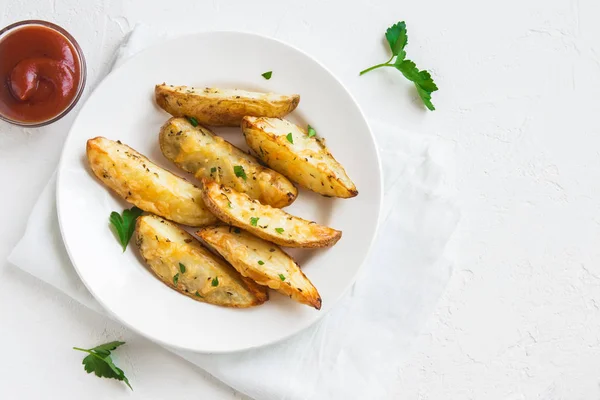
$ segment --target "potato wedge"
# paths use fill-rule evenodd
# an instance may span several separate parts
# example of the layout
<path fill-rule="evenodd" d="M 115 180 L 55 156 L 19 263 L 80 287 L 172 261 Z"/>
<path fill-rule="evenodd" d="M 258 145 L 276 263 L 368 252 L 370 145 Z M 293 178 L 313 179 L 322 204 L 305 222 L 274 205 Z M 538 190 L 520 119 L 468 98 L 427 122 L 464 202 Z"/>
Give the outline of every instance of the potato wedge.
<path fill-rule="evenodd" d="M 204 227 L 196 233 L 199 237 L 228 261 L 240 274 L 253 280 L 258 284 L 267 286 L 299 302 L 313 307 L 317 309 L 321 309 L 321 298 L 317 290 L 292 258 L 277 246 L 240 229 L 226 226 Z"/>
<path fill-rule="evenodd" d="M 136 244 L 142 256 L 154 274 L 168 286 L 195 300 L 228 307 L 244 308 L 259 305 L 268 299 L 268 294 L 266 288 L 257 284 L 250 279 L 242 277 L 236 270 L 206 249 L 196 239 L 173 223 L 153 215 L 139 217 L 136 223 Z"/>
<path fill-rule="evenodd" d="M 206 205 L 218 218 L 227 223 L 248 231 L 261 238 L 282 246 L 292 247 L 311 248 L 332 246 L 341 238 L 342 232 L 289 214 L 280 209 L 274 208 L 252 199 L 245 194 L 236 191 L 226 186 L 205 178 L 203 182 L 204 187 L 203 198 Z"/>
<path fill-rule="evenodd" d="M 207 125 L 220 126 L 239 126 L 243 117 L 247 115 L 255 116 L 282 117 L 293 111 L 297 106 L 300 100 L 300 96 L 296 94 L 290 95 L 282 95 L 271 93 L 250 92 L 238 89 L 200 88 L 167 85 L 163 83 L 155 86 L 155 98 L 158 105 L 173 116 L 178 117 L 186 116 L 196 118 L 199 123 Z"/>
<path fill-rule="evenodd" d="M 159 137 L 160 147 L 165 157 L 184 170 L 193 174 L 199 179 L 210 178 L 231 187 L 240 192 L 245 193 L 264 204 L 279 208 L 287 206 L 293 202 L 297 196 L 297 188 L 286 178 L 280 174 L 259 164 L 256 159 L 231 144 L 201 125 L 195 127 L 185 118 L 173 117 L 162 126 Z"/>
<path fill-rule="evenodd" d="M 283 119 L 247 116 L 242 120 L 242 128 L 247 144 L 267 166 L 281 173 L 293 181 L 314 192 L 331 197 L 349 198 L 359 195 L 356 187 L 345 171 L 343 167 L 331 154 L 322 141 L 313 136 L 309 137 L 304 129 Z"/>
<path fill-rule="evenodd" d="M 218 219 L 207 209 L 202 200 L 202 191 L 194 185 L 154 164 L 141 154 L 124 144 L 101 137 L 97 137 L 87 141 L 86 151 L 90 167 L 98 179 L 115 192 L 129 202 L 144 210 L 183 224 L 196 227 L 215 223 Z"/>

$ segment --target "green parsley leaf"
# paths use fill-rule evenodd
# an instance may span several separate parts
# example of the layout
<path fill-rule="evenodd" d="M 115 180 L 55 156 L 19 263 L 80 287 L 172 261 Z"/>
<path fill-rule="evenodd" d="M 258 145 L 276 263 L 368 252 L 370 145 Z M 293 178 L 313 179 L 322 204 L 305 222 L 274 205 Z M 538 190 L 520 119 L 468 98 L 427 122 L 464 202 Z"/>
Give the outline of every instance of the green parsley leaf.
<path fill-rule="evenodd" d="M 385 35 L 388 42 L 393 55 L 399 57 L 400 53 L 404 53 L 403 60 L 405 54 L 403 51 L 408 39 L 407 34 L 406 25 L 404 21 L 401 21 L 388 28 Z"/>
<path fill-rule="evenodd" d="M 211 174 L 216 172 L 217 170 L 217 168 L 216 167 L 212 167 L 210 170 L 210 172 Z"/>
<path fill-rule="evenodd" d="M 106 356 L 110 355 L 110 352 L 116 349 L 116 348 L 125 344 L 125 342 L 120 342 L 116 340 L 114 342 L 110 342 L 99 345 L 90 349 L 92 351 L 99 354 Z"/>
<path fill-rule="evenodd" d="M 308 132 L 308 136 L 309 138 L 312 137 L 316 136 L 316 130 L 309 125 L 308 124 L 308 129 L 307 127 Z"/>
<path fill-rule="evenodd" d="M 425 90 L 420 86 L 416 84 L 415 84 L 417 91 L 418 94 L 425 105 L 429 110 L 434 111 L 435 107 L 431 101 L 431 92 L 429 92 Z"/>
<path fill-rule="evenodd" d="M 291 144 L 295 143 L 293 141 L 293 137 L 291 132 L 287 134 L 286 137 L 289 143 L 290 142 Z"/>
<path fill-rule="evenodd" d="M 264 265 L 265 264 L 262 260 L 258 260 L 258 264 L 260 265 Z"/>
<path fill-rule="evenodd" d="M 413 61 L 405 59 L 406 57 L 405 47 L 408 41 L 407 31 L 405 22 L 401 21 L 388 28 L 385 35 L 392 52 L 392 57 L 385 63 L 375 65 L 360 72 L 360 76 L 372 70 L 383 67 L 393 67 L 400 71 L 408 80 L 414 83 L 418 94 L 426 107 L 431 111 L 436 110 L 431 100 L 431 94 L 439 89 L 433 80 L 429 72 L 418 69 Z M 392 60 L 396 57 L 395 61 Z"/>
<path fill-rule="evenodd" d="M 126 342 L 113 341 L 90 349 L 86 349 L 75 347 L 72 348 L 89 354 L 83 359 L 82 363 L 86 372 L 91 374 L 93 371 L 96 376 L 114 379 L 121 381 L 127 384 L 130 389 L 133 390 L 128 380 L 123 371 L 114 364 L 111 357 L 111 352 Z"/>
<path fill-rule="evenodd" d="M 237 166 L 234 166 L 234 172 L 236 176 L 237 177 L 241 177 L 245 181 L 247 180 L 247 176 L 245 172 L 243 167 L 239 165 L 235 165 Z"/>
<path fill-rule="evenodd" d="M 123 210 L 123 215 L 113 211 L 110 215 L 109 220 L 115 231 L 122 246 L 124 252 L 135 230 L 135 223 L 137 219 L 143 212 L 142 210 L 134 206 L 130 209 Z"/>
<path fill-rule="evenodd" d="M 110 357 L 103 358 L 99 356 L 94 354 L 90 354 L 83 359 L 82 363 L 86 372 L 90 373 L 94 372 L 97 377 L 101 377 L 119 380 L 119 381 L 123 381 L 133 390 L 128 380 L 125 376 L 124 372 L 113 364 Z"/>
<path fill-rule="evenodd" d="M 179 264 L 179 268 L 181 273 L 185 273 L 186 272 L 186 268 L 184 264 L 180 263 Z"/>
<path fill-rule="evenodd" d="M 125 342 L 117 341 L 112 341 L 114 342 L 110 342 L 100 345 L 99 345 L 89 350 L 94 352 L 105 357 L 111 354 L 111 351 L 115 350 L 115 349 L 124 344 L 125 344 Z"/>
<path fill-rule="evenodd" d="M 120 375 L 120 371 L 113 362 L 111 357 L 104 357 L 104 360 L 109 367 L 115 374 Z"/>
<path fill-rule="evenodd" d="M 283 274 L 279 274 L 279 279 L 280 277 L 281 281 L 285 281 L 285 276 Z"/>
<path fill-rule="evenodd" d="M 233 208 L 231 202 L 228 202 L 228 206 L 229 208 Z"/>
<path fill-rule="evenodd" d="M 262 74 L 260 75 L 267 80 L 269 80 L 270 79 L 272 75 L 272 71 L 268 71 Z"/>
<path fill-rule="evenodd" d="M 199 124 L 196 118 L 192 117 L 186 117 L 186 119 L 193 125 L 191 126 L 197 127 Z"/>
<path fill-rule="evenodd" d="M 284 232 L 284 229 L 279 227 L 274 229 L 276 230 L 276 232 L 280 234 Z"/>
<path fill-rule="evenodd" d="M 216 277 L 212 280 L 211 284 L 214 288 L 215 287 L 219 285 L 218 277 Z"/>
<path fill-rule="evenodd" d="M 253 226 L 257 226 L 257 223 L 259 219 L 259 217 L 251 217 L 250 220 L 250 224 Z"/>
<path fill-rule="evenodd" d="M 173 285 L 176 286 L 177 286 L 179 278 L 179 273 L 176 273 L 173 277 Z"/>
<path fill-rule="evenodd" d="M 195 293 L 195 296 L 202 298 L 205 296 L 202 296 L 197 290 Z"/>
<path fill-rule="evenodd" d="M 421 71 L 416 67 L 415 63 L 409 60 L 405 60 L 395 66 L 406 78 L 414 83 L 418 93 L 423 102 L 429 110 L 435 110 L 435 108 L 431 102 L 431 93 L 438 90 L 437 86 L 432 79 L 430 73 L 426 71 Z"/>

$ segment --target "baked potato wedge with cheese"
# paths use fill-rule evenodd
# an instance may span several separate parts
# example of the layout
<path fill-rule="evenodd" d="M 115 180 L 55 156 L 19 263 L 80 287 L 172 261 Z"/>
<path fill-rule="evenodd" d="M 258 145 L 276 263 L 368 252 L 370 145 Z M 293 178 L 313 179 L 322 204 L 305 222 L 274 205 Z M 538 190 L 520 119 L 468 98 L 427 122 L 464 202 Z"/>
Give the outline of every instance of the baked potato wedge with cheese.
<path fill-rule="evenodd" d="M 195 300 L 222 306 L 244 308 L 259 305 L 268 299 L 268 294 L 266 288 L 257 284 L 250 279 L 243 277 L 233 268 L 221 259 L 202 246 L 199 241 L 173 223 L 153 215 L 146 215 L 137 219 L 135 233 L 135 241 L 140 253 L 154 274 L 168 286 Z"/>
<path fill-rule="evenodd" d="M 201 124 L 219 126 L 240 126 L 241 121 L 244 116 L 257 116 L 282 117 L 293 111 L 299 103 L 301 97 L 297 94 L 289 95 L 283 95 L 272 93 L 253 92 L 237 89 L 199 88 L 167 85 L 163 83 L 155 86 L 155 99 L 158 105 L 170 114 L 176 117 L 186 116 L 195 118 Z"/>
<path fill-rule="evenodd" d="M 196 227 L 213 224 L 218 220 L 207 208 L 202 201 L 202 190 L 185 180 L 154 164 L 144 156 L 126 145 L 101 137 L 97 137 L 87 141 L 87 156 L 90 167 L 99 180 L 127 201 L 144 210 L 182 224 Z"/>
<path fill-rule="evenodd" d="M 248 194 L 251 198 L 256 199 L 263 203 L 279 208 L 290 205 L 295 199 L 297 195 L 297 189 L 289 180 L 279 173 L 264 167 L 254 158 L 231 144 L 201 125 L 195 127 L 185 118 L 173 117 L 162 126 L 159 137 L 160 147 L 165 157 L 187 172 L 192 173 L 197 179 L 209 178 L 233 188 L 237 191 Z"/>
<path fill-rule="evenodd" d="M 312 191 L 329 197 L 351 198 L 358 194 L 356 187 L 342 166 L 331 154 L 322 141 L 314 136 L 310 138 L 304 129 L 284 119 L 247 116 L 242 120 L 242 128 L 247 144 L 267 166 L 281 173 L 293 181 Z"/>
<path fill-rule="evenodd" d="M 292 258 L 277 246 L 240 229 L 227 226 L 203 227 L 197 234 L 210 247 L 222 256 L 242 275 L 251 279 L 261 285 L 267 286 L 299 302 L 313 307 L 317 309 L 321 309 L 321 298 L 317 290 Z"/>
<path fill-rule="evenodd" d="M 203 199 L 206 205 L 213 214 L 226 223 L 243 229 L 261 238 L 279 245 L 290 247 L 312 248 L 332 246 L 341 238 L 342 232 L 298 217 L 293 216 L 280 209 L 262 204 L 246 195 L 226 186 L 205 178 L 203 182 Z"/>

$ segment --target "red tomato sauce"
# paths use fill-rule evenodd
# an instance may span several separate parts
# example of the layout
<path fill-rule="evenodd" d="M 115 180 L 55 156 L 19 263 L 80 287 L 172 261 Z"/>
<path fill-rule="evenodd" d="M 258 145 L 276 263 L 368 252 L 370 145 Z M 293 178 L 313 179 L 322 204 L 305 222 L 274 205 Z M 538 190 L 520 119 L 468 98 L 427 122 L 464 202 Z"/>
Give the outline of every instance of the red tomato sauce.
<path fill-rule="evenodd" d="M 60 33 L 48 27 L 36 25 L 26 25 L 10 32 L 0 40 L 0 114 L 11 120 L 29 123 L 42 122 L 53 118 L 70 106 L 77 94 L 81 79 L 81 67 L 78 55 L 70 41 Z"/>

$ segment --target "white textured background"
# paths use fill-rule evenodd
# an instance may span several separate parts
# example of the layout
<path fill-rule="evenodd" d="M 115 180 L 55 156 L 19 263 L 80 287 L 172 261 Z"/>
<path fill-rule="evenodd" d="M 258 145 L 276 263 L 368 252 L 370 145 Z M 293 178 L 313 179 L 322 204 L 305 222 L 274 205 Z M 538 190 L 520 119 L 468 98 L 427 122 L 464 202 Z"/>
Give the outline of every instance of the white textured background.
<path fill-rule="evenodd" d="M 456 176 L 463 217 L 453 242 L 459 253 L 454 275 L 430 323 L 415 344 L 411 361 L 397 373 L 397 397 L 403 399 L 600 399 L 600 47 L 599 0 L 408 1 L 246 1 L 0 0 L 0 26 L 30 17 L 51 20 L 68 29 L 84 48 L 89 68 L 88 88 L 94 86 L 109 68 L 111 55 L 122 37 L 139 20 L 173 33 L 206 30 L 249 30 L 276 37 L 309 52 L 342 79 L 370 118 L 396 122 L 399 127 L 425 134 L 435 134 L 454 144 L 457 153 Z M 241 397 L 216 382 L 199 379 L 203 372 L 148 342 L 119 349 L 119 361 L 136 390 L 132 394 L 119 383 L 87 376 L 80 365 L 82 356 L 70 347 L 94 345 L 103 340 L 132 335 L 0 261 L 0 340 L 3 360 L 0 364 L 0 399 L 61 398 L 117 399 L 124 398 L 155 399 L 176 398 L 231 399 Z M 56 124 L 62 128 L 49 133 L 44 129 L 23 131 L 0 123 L 0 175 L 1 189 L 0 260 L 4 260 L 22 234 L 29 211 L 56 164 L 63 141 L 75 113 Z M 358 79 L 357 71 L 388 58 L 382 39 L 386 27 L 404 18 L 409 28 L 408 56 L 423 68 L 431 70 L 441 90 L 434 94 L 435 113 L 423 111 L 406 81 L 395 71 L 377 71 Z"/>

